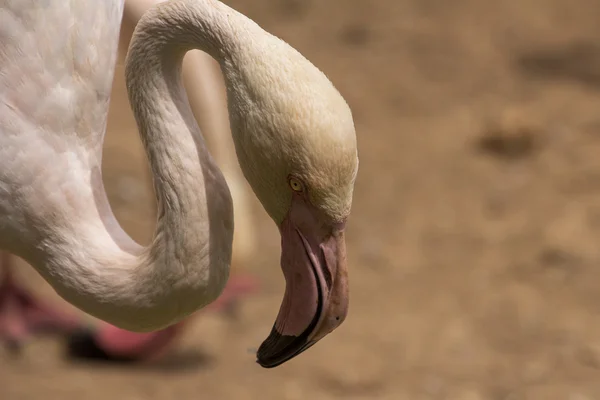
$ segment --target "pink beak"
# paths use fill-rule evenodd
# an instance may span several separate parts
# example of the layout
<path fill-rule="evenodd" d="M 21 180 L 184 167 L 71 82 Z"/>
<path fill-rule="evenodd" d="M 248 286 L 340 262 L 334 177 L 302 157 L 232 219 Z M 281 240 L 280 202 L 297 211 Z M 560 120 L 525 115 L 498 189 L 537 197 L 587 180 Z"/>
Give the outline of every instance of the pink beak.
<path fill-rule="evenodd" d="M 345 320 L 348 311 L 349 293 L 346 260 L 346 253 L 343 223 L 336 223 L 323 224 L 319 219 L 319 212 L 301 195 L 295 195 L 289 213 L 281 225 L 282 247 L 281 265 L 286 281 L 285 295 L 277 318 L 270 334 L 260 347 L 257 354 L 257 361 L 262 367 L 273 368 L 291 359 L 306 350 L 335 329 Z"/>

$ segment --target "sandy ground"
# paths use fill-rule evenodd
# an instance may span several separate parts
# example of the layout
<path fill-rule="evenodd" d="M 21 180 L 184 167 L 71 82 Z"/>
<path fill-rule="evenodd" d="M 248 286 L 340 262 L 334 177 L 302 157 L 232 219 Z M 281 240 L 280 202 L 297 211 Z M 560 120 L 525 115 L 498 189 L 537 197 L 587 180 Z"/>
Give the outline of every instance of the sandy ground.
<path fill-rule="evenodd" d="M 172 357 L 153 367 L 116 367 L 76 364 L 63 359 L 59 342 L 48 339 L 32 341 L 21 360 L 0 355 L 0 396 L 1 400 L 56 399 L 411 399 L 515 400 L 520 399 L 600 399 L 600 138 L 600 0 L 509 0 L 498 2 L 475 0 L 253 0 L 226 1 L 290 43 L 326 72 L 351 104 L 358 132 L 361 162 L 352 217 L 348 230 L 348 248 L 351 267 L 351 312 L 344 326 L 297 359 L 275 370 L 263 370 L 254 363 L 254 350 L 268 334 L 283 292 L 277 230 L 258 206 L 260 255 L 239 267 L 259 276 L 265 289 L 244 304 L 236 321 L 209 314 L 197 318 Z M 105 153 L 105 181 L 117 215 L 127 231 L 140 241 L 148 240 L 154 219 L 142 151 L 123 91 L 122 71 L 118 69 Z M 51 297 L 51 290 L 27 269 L 32 284 Z"/>

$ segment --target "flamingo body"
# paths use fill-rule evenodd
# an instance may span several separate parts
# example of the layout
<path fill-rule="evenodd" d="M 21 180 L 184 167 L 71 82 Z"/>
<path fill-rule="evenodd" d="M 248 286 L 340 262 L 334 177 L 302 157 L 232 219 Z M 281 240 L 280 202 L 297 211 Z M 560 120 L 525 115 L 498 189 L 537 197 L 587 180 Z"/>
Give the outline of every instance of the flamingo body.
<path fill-rule="evenodd" d="M 24 258 L 63 298 L 84 311 L 119 328 L 142 333 L 170 328 L 216 300 L 225 289 L 231 262 L 233 234 L 233 206 L 230 192 L 222 172 L 207 148 L 181 81 L 182 58 L 191 49 L 204 50 L 219 63 L 225 80 L 232 137 L 242 172 L 265 210 L 279 228 L 282 240 L 281 268 L 286 280 L 284 299 L 270 334 L 257 353 L 259 365 L 273 368 L 303 352 L 344 322 L 348 309 L 348 288 L 344 229 L 351 205 L 358 164 L 353 119 L 348 105 L 326 76 L 286 43 L 264 31 L 251 20 L 216 0 L 174 0 L 162 3 L 145 13 L 136 27 L 126 59 L 126 78 L 128 95 L 151 166 L 158 207 L 157 228 L 150 246 L 144 247 L 134 242 L 116 222 L 103 188 L 101 172 L 102 148 L 124 2 L 118 1 L 41 2 L 33 0 L 7 0 L 0 9 L 0 237 L 0 248 Z"/>

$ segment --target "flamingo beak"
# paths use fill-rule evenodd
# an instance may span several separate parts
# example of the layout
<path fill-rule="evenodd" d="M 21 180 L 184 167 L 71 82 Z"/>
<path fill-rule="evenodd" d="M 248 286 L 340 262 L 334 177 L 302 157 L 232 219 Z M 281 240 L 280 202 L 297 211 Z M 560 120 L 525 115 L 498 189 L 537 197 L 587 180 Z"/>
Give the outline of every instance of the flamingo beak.
<path fill-rule="evenodd" d="M 286 280 L 286 289 L 280 310 L 270 334 L 257 351 L 257 361 L 262 367 L 271 368 L 278 366 L 300 354 L 337 328 L 346 318 L 349 298 L 344 231 L 344 224 L 324 224 L 319 221 L 318 213 L 303 197 L 298 197 L 293 200 L 288 215 L 281 224 L 282 246 L 281 266 Z"/>

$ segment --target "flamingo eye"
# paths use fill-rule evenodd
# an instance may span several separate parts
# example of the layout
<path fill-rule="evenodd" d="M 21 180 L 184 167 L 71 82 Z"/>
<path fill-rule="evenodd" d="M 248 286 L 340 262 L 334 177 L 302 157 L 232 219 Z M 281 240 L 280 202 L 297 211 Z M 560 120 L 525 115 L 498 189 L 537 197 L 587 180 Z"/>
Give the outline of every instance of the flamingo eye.
<path fill-rule="evenodd" d="M 290 178 L 289 181 L 289 185 L 293 191 L 294 190 L 296 192 L 301 192 L 305 189 L 304 188 L 302 184 L 298 179 L 294 178 Z"/>

